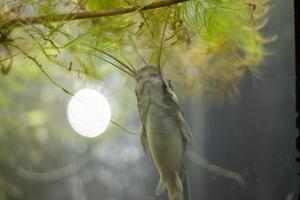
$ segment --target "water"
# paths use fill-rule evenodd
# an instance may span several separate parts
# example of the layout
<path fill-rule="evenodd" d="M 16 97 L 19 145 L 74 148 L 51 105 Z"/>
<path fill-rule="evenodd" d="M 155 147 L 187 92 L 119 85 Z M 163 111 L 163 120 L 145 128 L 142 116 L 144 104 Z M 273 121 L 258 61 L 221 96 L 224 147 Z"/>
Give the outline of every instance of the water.
<path fill-rule="evenodd" d="M 292 0 L 273 1 L 275 6 L 270 13 L 270 21 L 263 32 L 267 35 L 277 33 L 278 40 L 267 46 L 272 51 L 272 55 L 268 56 L 262 66 L 262 79 L 255 79 L 248 73 L 241 83 L 240 92 L 240 98 L 234 103 L 226 101 L 220 106 L 203 101 L 199 102 L 192 98 L 184 98 L 183 105 L 185 116 L 192 130 L 194 138 L 191 149 L 213 164 L 236 173 L 243 177 L 246 185 L 242 187 L 234 180 L 203 168 L 191 160 L 186 161 L 189 171 L 192 200 L 293 200 L 297 199 L 296 191 L 299 186 L 297 175 L 295 140 L 296 133 L 295 124 L 295 71 L 293 13 Z M 24 95 L 19 102 L 31 102 L 33 96 L 44 98 L 42 103 L 38 101 L 33 107 L 22 105 L 16 106 L 11 112 L 11 118 L 7 127 L 13 127 L 6 131 L 10 137 L 0 133 L 0 140 L 3 145 L 15 141 L 1 155 L 8 155 L 14 151 L 14 158 L 6 159 L 8 163 L 0 162 L 0 199 L 43 199 L 47 200 L 58 199 L 91 200 L 95 199 L 108 200 L 167 200 L 167 193 L 155 197 L 155 189 L 159 179 L 158 175 L 149 155 L 144 155 L 140 146 L 138 137 L 127 134 L 119 134 L 120 129 L 112 126 L 105 134 L 97 139 L 89 140 L 75 135 L 71 130 L 65 117 L 65 108 L 68 96 L 56 99 L 47 95 L 54 92 L 52 86 L 39 92 L 37 83 L 36 90 L 31 90 L 29 96 Z M 37 108 L 49 107 L 47 112 L 48 128 L 42 126 L 28 127 L 22 125 L 22 121 L 14 121 L 14 114 Z M 137 132 L 139 125 L 137 119 L 137 110 L 133 104 L 123 107 L 128 112 L 118 114 L 121 118 L 128 114 L 126 127 Z M 111 88 L 111 96 L 119 91 L 119 88 Z M 57 92 L 56 96 L 62 96 L 61 92 Z M 179 98 L 182 91 L 177 91 Z M 22 135 L 15 134 L 18 130 Z M 120 93 L 119 99 L 123 98 Z"/>

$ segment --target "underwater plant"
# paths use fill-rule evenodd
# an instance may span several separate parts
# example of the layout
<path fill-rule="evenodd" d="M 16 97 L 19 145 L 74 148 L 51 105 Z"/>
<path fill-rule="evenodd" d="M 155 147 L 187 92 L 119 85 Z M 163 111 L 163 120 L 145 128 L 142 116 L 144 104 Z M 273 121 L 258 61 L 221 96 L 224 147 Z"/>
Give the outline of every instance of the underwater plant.
<path fill-rule="evenodd" d="M 43 1 L 17 0 L 15 1 L 2 1 L 0 16 L 1 69 L 2 74 L 8 74 L 13 67 L 14 59 L 22 56 L 32 61 L 52 83 L 56 82 L 51 79 L 48 68 L 58 68 L 68 72 L 67 74 L 82 74 L 97 78 L 107 75 L 101 71 L 97 57 L 102 56 L 95 53 L 94 47 L 111 53 L 115 56 L 126 57 L 130 63 L 139 62 L 135 65 L 141 65 L 142 61 L 137 61 L 138 54 L 136 50 L 140 51 L 149 62 L 156 60 L 164 20 L 168 11 L 168 6 L 171 6 L 170 20 L 168 21 L 162 54 L 163 59 L 166 63 L 166 73 L 170 74 L 175 81 L 179 82 L 183 79 L 186 87 L 197 85 L 200 92 L 208 94 L 218 94 L 222 97 L 237 94 L 237 84 L 247 70 L 255 76 L 259 76 L 259 66 L 267 52 L 264 45 L 272 41 L 277 37 L 267 37 L 262 35 L 260 31 L 268 22 L 267 14 L 271 8 L 269 0 L 161 0 L 137 0 L 71 1 Z"/>

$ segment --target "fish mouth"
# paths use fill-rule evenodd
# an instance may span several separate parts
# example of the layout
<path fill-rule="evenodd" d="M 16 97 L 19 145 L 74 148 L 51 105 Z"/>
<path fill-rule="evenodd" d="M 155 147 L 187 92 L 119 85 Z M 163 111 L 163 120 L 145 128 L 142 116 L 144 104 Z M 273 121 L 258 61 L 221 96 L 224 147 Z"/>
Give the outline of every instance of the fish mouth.
<path fill-rule="evenodd" d="M 142 86 L 141 95 L 141 96 L 146 95 L 144 93 L 146 92 L 146 88 L 145 90 L 146 85 L 150 84 L 149 85 L 151 86 L 152 85 L 151 81 L 148 80 L 144 82 Z M 149 96 L 151 92 L 152 91 L 148 89 L 147 92 L 148 94 L 147 95 Z"/>
<path fill-rule="evenodd" d="M 152 83 L 148 80 L 144 82 L 142 88 L 142 95 L 144 93 L 144 89 L 147 83 L 148 84 L 152 85 Z"/>

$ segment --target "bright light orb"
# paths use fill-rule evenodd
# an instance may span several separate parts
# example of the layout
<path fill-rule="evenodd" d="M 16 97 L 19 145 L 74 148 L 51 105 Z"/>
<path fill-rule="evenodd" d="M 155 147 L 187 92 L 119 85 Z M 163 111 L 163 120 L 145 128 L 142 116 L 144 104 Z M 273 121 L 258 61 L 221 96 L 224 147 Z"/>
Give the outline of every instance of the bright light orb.
<path fill-rule="evenodd" d="M 110 106 L 108 102 L 104 96 L 97 91 L 92 89 L 81 89 L 70 99 L 67 110 L 67 114 L 69 122 L 72 128 L 79 134 L 85 137 L 95 137 L 103 133 L 108 126 L 110 122 L 111 116 L 111 111 Z"/>

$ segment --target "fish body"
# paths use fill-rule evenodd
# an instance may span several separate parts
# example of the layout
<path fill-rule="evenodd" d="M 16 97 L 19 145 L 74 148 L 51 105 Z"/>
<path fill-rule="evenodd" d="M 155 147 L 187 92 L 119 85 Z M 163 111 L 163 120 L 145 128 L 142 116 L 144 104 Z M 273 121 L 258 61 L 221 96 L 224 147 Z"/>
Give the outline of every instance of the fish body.
<path fill-rule="evenodd" d="M 167 187 L 169 198 L 171 200 L 189 200 L 189 192 L 187 172 L 185 166 L 185 154 L 188 142 L 188 141 L 192 139 L 192 134 L 185 120 L 177 97 L 169 81 L 166 80 L 158 67 L 151 66 L 147 66 L 140 69 L 137 73 L 137 78 L 136 93 L 140 118 L 142 126 L 142 130 L 140 138 L 143 148 L 145 151 L 149 150 L 152 158 L 159 173 L 160 179 L 156 190 L 156 194 L 161 194 Z"/>

